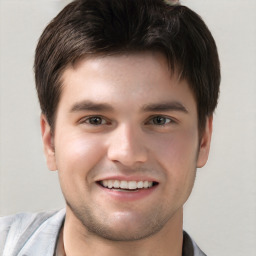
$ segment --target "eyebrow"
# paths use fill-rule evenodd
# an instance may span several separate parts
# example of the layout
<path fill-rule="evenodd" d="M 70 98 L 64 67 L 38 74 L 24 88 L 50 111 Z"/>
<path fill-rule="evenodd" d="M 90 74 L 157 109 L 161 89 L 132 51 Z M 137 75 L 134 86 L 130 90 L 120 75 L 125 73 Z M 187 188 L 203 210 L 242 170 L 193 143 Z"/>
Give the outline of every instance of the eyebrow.
<path fill-rule="evenodd" d="M 182 103 L 175 101 L 171 102 L 167 102 L 152 104 L 144 105 L 143 107 L 143 111 L 148 112 L 160 112 L 175 111 L 179 111 L 184 113 L 188 113 L 188 111 Z"/>
<path fill-rule="evenodd" d="M 75 103 L 71 108 L 70 112 L 72 113 L 72 112 L 89 111 L 113 111 L 113 107 L 111 105 L 104 103 L 97 103 L 90 101 L 80 101 L 82 102 Z"/>
<path fill-rule="evenodd" d="M 147 104 L 142 107 L 142 111 L 145 112 L 161 112 L 174 111 L 178 111 L 186 113 L 188 113 L 188 111 L 185 107 L 184 105 L 179 102 L 175 101 L 171 102 L 169 102 L 157 103 Z M 70 112 L 73 113 L 73 112 L 88 111 L 100 111 L 98 112 L 105 111 L 114 111 L 114 109 L 110 104 L 104 103 L 96 103 L 91 101 L 85 100 L 87 101 L 82 101 L 74 104 L 71 108 Z"/>

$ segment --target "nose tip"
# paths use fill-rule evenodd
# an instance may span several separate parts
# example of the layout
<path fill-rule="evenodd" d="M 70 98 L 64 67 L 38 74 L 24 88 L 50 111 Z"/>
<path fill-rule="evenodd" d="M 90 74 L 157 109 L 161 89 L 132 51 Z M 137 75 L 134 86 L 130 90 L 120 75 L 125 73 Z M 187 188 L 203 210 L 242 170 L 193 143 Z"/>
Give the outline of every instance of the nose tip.
<path fill-rule="evenodd" d="M 116 162 L 118 162 L 125 166 L 132 166 L 136 164 L 137 163 L 142 163 L 146 162 L 146 158 L 145 155 L 138 152 L 134 152 L 122 149 L 121 151 L 119 146 L 119 151 L 117 148 L 114 152 L 113 150 L 109 151 L 108 157 L 111 161 Z"/>
<path fill-rule="evenodd" d="M 123 165 L 128 166 L 132 166 L 135 164 L 139 163 L 143 163 L 147 161 L 148 149 L 147 151 L 146 145 L 143 141 L 142 136 L 140 136 L 134 132 L 133 132 L 129 129 L 119 129 L 122 130 L 118 132 L 111 136 L 109 145 L 108 150 L 108 159 L 112 161 L 121 163 Z"/>

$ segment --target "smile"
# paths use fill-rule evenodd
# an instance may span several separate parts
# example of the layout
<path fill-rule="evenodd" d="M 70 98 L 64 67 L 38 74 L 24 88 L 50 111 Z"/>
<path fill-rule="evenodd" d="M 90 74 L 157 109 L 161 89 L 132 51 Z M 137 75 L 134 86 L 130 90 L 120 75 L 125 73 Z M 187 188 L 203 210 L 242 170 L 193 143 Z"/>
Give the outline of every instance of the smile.
<path fill-rule="evenodd" d="M 99 182 L 100 185 L 106 188 L 113 189 L 129 191 L 132 191 L 140 189 L 147 189 L 152 187 L 158 183 L 151 181 L 135 181 L 117 180 L 103 180 Z"/>

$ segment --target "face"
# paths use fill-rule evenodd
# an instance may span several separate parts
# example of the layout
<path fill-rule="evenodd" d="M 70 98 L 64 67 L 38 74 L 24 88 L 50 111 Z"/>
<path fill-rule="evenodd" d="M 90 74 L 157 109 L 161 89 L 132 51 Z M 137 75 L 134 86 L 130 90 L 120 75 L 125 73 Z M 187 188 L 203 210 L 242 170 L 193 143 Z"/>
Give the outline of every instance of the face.
<path fill-rule="evenodd" d="M 171 75 L 165 58 L 159 53 L 148 52 L 137 54 L 92 58 L 81 61 L 74 67 L 69 67 L 63 74 L 63 89 L 57 111 L 54 138 L 51 134 L 50 128 L 43 115 L 41 121 L 43 139 L 48 166 L 52 170 L 58 170 L 60 183 L 67 205 L 67 218 L 73 221 L 78 221 L 83 230 L 108 239 L 129 241 L 144 238 L 160 232 L 166 228 L 174 226 L 182 214 L 182 207 L 191 192 L 194 183 L 196 168 L 204 165 L 208 156 L 211 133 L 211 119 L 207 119 L 206 129 L 201 141 L 199 143 L 198 130 L 197 109 L 195 99 L 186 81 L 179 81 L 175 75 Z"/>

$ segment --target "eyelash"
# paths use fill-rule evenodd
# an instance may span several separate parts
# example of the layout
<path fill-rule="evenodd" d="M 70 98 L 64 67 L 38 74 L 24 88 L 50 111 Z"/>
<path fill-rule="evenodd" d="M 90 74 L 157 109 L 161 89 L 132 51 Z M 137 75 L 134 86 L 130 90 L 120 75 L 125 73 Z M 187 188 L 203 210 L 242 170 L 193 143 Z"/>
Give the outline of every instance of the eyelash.
<path fill-rule="evenodd" d="M 156 116 L 151 116 L 147 121 L 145 124 L 155 125 L 158 126 L 163 126 L 161 127 L 174 123 L 176 123 L 172 118 L 160 115 L 154 115 Z M 155 121 L 153 120 L 157 121 L 156 119 L 163 119 L 165 122 L 163 124 L 159 123 L 158 124 L 153 122 Z M 159 121 L 161 120 L 157 120 Z"/>
<path fill-rule="evenodd" d="M 85 123 L 90 125 L 97 126 L 110 124 L 111 122 L 105 118 L 101 116 L 90 116 L 84 119 L 82 119 L 81 123 Z M 96 121 L 96 119 L 101 120 L 101 123 L 99 124 L 95 124 L 94 122 L 94 124 L 89 121 L 93 121 L 91 120 L 95 119 Z M 102 123 L 103 122 L 105 123 Z"/>
<path fill-rule="evenodd" d="M 168 125 L 169 124 L 176 123 L 172 118 L 160 115 L 154 115 L 156 116 L 152 116 L 144 123 L 147 125 L 164 126 Z M 111 124 L 111 121 L 101 116 L 90 116 L 82 120 L 81 123 L 85 123 L 94 126 L 108 125 Z M 93 123 L 92 122 L 94 118 L 94 121 L 98 121 L 95 119 L 99 119 L 97 120 L 101 122 L 99 124 Z M 165 122 L 163 123 L 155 123 L 161 121 L 160 119 L 161 119 Z M 154 122 L 155 121 L 157 122 Z"/>

